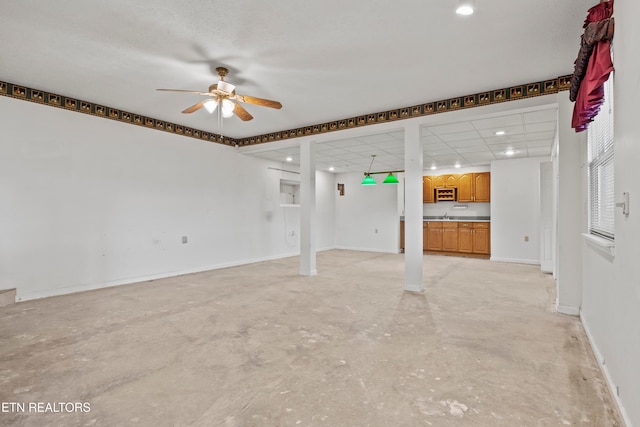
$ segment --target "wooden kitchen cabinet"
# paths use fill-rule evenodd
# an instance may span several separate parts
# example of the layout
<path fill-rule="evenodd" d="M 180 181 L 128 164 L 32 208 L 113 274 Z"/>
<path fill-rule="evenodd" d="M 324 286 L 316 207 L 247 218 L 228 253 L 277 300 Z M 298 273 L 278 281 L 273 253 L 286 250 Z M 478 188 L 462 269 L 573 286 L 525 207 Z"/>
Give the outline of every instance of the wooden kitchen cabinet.
<path fill-rule="evenodd" d="M 423 203 L 435 203 L 434 192 L 434 180 L 435 176 L 423 176 Z"/>
<path fill-rule="evenodd" d="M 485 172 L 481 173 L 473 173 L 474 185 L 474 202 L 490 202 L 490 172 Z"/>
<path fill-rule="evenodd" d="M 427 250 L 428 244 L 428 227 L 427 223 L 423 221 L 423 252 Z"/>
<path fill-rule="evenodd" d="M 433 177 L 433 182 L 434 188 L 456 188 L 458 185 L 458 174 L 448 174 L 446 175 L 442 175 Z"/>
<path fill-rule="evenodd" d="M 490 234 L 489 223 L 473 223 L 473 253 L 478 254 L 490 254 Z"/>
<path fill-rule="evenodd" d="M 490 172 L 483 172 L 479 173 L 470 173 L 460 174 L 458 177 L 458 196 L 457 201 L 462 203 L 467 202 L 490 202 Z"/>
<path fill-rule="evenodd" d="M 490 254 L 490 224 L 487 222 L 468 222 L 446 221 L 423 221 L 423 251 L 428 252 L 443 252 L 451 255 L 456 254 L 470 254 L 483 256 Z M 405 222 L 400 220 L 400 248 L 403 253 L 405 249 Z"/>
<path fill-rule="evenodd" d="M 425 250 L 434 251 L 443 251 L 443 233 L 442 222 L 429 221 L 426 222 L 427 226 L 427 241 Z"/>
<path fill-rule="evenodd" d="M 469 222 L 460 222 L 458 225 L 458 251 L 462 253 L 473 253 L 473 236 L 472 238 L 473 223 Z"/>
<path fill-rule="evenodd" d="M 490 224 L 487 222 L 460 222 L 458 225 L 458 252 L 488 255 L 490 254 Z"/>
<path fill-rule="evenodd" d="M 442 250 L 446 252 L 458 252 L 458 222 L 442 222 Z"/>

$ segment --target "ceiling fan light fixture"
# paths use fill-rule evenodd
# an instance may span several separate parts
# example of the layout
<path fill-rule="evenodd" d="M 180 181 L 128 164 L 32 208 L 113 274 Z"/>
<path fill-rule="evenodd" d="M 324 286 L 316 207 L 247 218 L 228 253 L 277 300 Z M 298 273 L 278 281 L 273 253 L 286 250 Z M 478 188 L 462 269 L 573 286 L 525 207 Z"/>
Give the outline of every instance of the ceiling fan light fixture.
<path fill-rule="evenodd" d="M 389 174 L 385 179 L 383 182 L 383 184 L 398 184 L 399 182 L 399 180 L 392 174 L 394 173 L 389 173 Z"/>
<path fill-rule="evenodd" d="M 217 89 L 222 92 L 231 93 L 235 90 L 235 86 L 222 80 L 220 80 L 217 85 Z"/>
<path fill-rule="evenodd" d="M 235 106 L 233 102 L 227 99 L 225 99 L 221 101 L 221 105 L 222 115 L 224 118 L 228 118 L 234 115 L 233 114 L 233 113 Z"/>
<path fill-rule="evenodd" d="M 217 106 L 217 102 L 216 102 L 213 100 L 209 100 L 204 103 L 204 107 L 207 111 L 207 112 L 211 114 L 216 110 Z"/>

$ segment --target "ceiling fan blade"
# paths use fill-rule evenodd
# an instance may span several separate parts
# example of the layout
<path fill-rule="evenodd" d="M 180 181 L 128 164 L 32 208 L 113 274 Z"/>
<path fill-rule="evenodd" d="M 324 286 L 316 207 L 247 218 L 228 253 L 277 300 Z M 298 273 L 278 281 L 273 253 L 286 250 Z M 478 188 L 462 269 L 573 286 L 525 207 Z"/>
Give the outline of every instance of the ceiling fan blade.
<path fill-rule="evenodd" d="M 196 91 L 188 90 L 168 89 L 156 89 L 157 91 L 161 91 L 176 92 L 189 93 L 203 95 L 211 95 L 211 93 L 209 92 Z"/>
<path fill-rule="evenodd" d="M 200 109 L 204 106 L 206 102 L 210 102 L 210 100 L 204 100 L 191 106 L 181 112 L 185 114 L 192 113 Z"/>
<path fill-rule="evenodd" d="M 279 102 L 271 100 L 254 97 L 241 95 L 236 95 L 235 98 L 241 102 L 272 108 L 278 109 L 282 108 L 282 104 Z"/>
<path fill-rule="evenodd" d="M 239 104 L 238 103 L 234 103 L 234 113 L 243 121 L 248 121 L 253 119 L 253 116 L 243 107 Z"/>

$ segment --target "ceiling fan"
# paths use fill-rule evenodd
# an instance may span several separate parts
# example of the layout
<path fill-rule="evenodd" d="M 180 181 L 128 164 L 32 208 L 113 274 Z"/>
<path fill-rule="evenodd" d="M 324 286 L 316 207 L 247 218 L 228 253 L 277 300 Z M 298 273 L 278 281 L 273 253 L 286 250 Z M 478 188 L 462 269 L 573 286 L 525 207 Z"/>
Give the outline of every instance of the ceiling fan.
<path fill-rule="evenodd" d="M 209 97 L 181 111 L 186 114 L 192 113 L 204 107 L 211 114 L 218 108 L 219 119 L 230 117 L 235 113 L 241 120 L 246 121 L 252 120 L 253 116 L 241 105 L 237 101 L 244 103 L 278 109 L 282 108 L 282 104 L 276 101 L 249 96 L 236 94 L 235 86 L 223 80 L 228 73 L 228 69 L 223 67 L 217 67 L 216 70 L 220 77 L 218 83 L 210 85 L 208 92 L 174 89 L 156 89 L 161 91 L 192 93 Z"/>

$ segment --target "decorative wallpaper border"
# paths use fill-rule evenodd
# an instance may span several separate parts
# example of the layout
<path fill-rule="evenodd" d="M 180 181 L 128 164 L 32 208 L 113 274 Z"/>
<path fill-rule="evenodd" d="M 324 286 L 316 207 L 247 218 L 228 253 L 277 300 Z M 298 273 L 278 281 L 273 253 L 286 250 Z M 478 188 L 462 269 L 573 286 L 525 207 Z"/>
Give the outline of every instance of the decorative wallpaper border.
<path fill-rule="evenodd" d="M 169 122 L 86 101 L 81 100 L 6 82 L 0 81 L 0 95 L 73 111 L 94 116 L 145 127 L 194 138 L 229 145 L 236 145 L 236 140 L 217 134 L 200 130 Z"/>
<path fill-rule="evenodd" d="M 318 124 L 266 134 L 236 139 L 129 112 L 110 107 L 6 82 L 0 81 L 0 95 L 60 108 L 185 136 L 232 146 L 247 146 L 317 134 L 322 134 L 352 128 L 448 112 L 557 93 L 570 88 L 572 75 L 565 75 L 558 78 L 499 89 L 396 109 L 374 113 Z"/>

